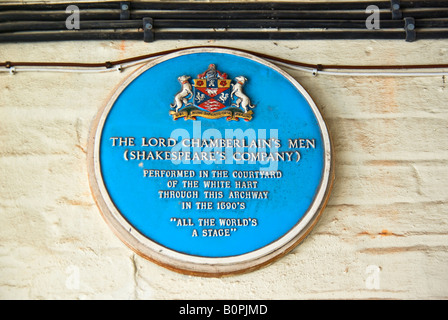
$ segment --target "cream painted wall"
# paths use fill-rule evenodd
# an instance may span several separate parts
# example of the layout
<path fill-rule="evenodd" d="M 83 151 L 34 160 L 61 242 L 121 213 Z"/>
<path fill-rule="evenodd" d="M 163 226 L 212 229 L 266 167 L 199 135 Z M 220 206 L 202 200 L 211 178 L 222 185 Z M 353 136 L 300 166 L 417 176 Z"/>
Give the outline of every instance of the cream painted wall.
<path fill-rule="evenodd" d="M 120 72 L 101 74 L 35 73 L 0 74 L 0 299 L 342 299 L 417 299 L 448 299 L 448 86 L 446 77 L 358 77 L 313 75 L 288 70 L 314 98 L 327 121 L 335 145 L 336 181 L 329 203 L 320 221 L 303 243 L 286 256 L 271 265 L 247 274 L 222 278 L 205 278 L 181 275 L 158 266 L 136 255 L 115 236 L 103 220 L 91 194 L 88 181 L 86 152 L 89 130 L 93 119 L 116 86 L 137 68 L 133 68 Z M 149 44 L 137 41 L 104 41 L 14 44 L 0 44 L 0 61 L 63 61 L 100 62 L 195 45 L 216 45 L 247 49 L 287 59 L 318 64 L 427 64 L 448 62 L 448 41 L 335 41 L 162 41 Z"/>

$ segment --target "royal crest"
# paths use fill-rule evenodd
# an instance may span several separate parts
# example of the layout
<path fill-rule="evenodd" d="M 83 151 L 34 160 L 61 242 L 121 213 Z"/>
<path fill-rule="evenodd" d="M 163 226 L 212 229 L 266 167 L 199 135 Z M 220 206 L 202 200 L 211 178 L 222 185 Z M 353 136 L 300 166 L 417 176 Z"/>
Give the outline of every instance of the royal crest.
<path fill-rule="evenodd" d="M 255 107 L 251 102 L 249 97 L 244 93 L 243 88 L 248 80 L 245 76 L 236 76 L 234 80 L 228 79 L 228 74 L 218 71 L 215 64 L 210 64 L 207 69 L 203 73 L 199 74 L 193 79 L 188 75 L 179 76 L 178 80 L 181 85 L 181 90 L 174 96 L 174 101 L 170 106 L 173 110 L 169 111 L 175 121 L 180 118 L 187 120 L 196 120 L 197 117 L 212 119 L 226 118 L 228 121 L 233 120 L 238 121 L 240 118 L 248 121 L 252 120 L 253 112 L 251 109 Z"/>

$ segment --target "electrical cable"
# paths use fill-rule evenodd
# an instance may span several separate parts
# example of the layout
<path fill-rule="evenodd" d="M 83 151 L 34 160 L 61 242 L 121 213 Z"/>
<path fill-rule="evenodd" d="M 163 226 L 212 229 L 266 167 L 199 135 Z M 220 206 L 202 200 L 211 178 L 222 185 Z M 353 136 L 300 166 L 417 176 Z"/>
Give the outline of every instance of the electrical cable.
<path fill-rule="evenodd" d="M 306 72 L 311 73 L 315 76 L 320 75 L 347 76 L 375 76 L 398 77 L 419 77 L 442 76 L 448 76 L 448 71 L 434 72 L 388 72 L 384 71 L 372 72 L 368 72 L 354 71 L 350 72 L 344 71 L 325 71 L 321 70 L 295 66 L 290 64 L 283 63 L 276 61 L 270 61 L 277 65 L 292 69 Z"/>
<path fill-rule="evenodd" d="M 448 0 L 418 0 L 412 1 L 388 0 L 379 1 L 307 2 L 294 1 L 280 2 L 217 2 L 213 3 L 166 1 L 159 2 L 149 1 L 109 1 L 77 3 L 70 17 L 67 11 L 68 3 L 46 4 L 0 4 L 0 43 L 13 42 L 111 40 L 142 40 L 146 42 L 161 40 L 225 39 L 244 40 L 308 40 L 365 39 L 404 40 L 408 42 L 427 39 L 448 39 Z M 375 20 L 381 21 L 381 27 L 366 28 L 367 16 L 373 12 Z M 67 26 L 67 19 L 75 19 L 76 14 L 82 22 L 82 27 L 71 28 Z M 151 19 L 150 28 L 143 27 L 146 19 Z"/>
<path fill-rule="evenodd" d="M 253 51 L 234 48 L 237 50 L 263 58 L 277 65 L 317 75 L 352 76 L 444 76 L 448 75 L 448 71 L 417 71 L 420 70 L 448 69 L 448 64 L 408 65 L 324 65 L 318 64 L 316 65 L 278 58 L 270 55 L 258 53 Z M 167 50 L 155 53 L 114 61 L 110 61 L 102 63 L 84 63 L 62 62 L 0 62 L 0 72 L 7 72 L 14 74 L 18 72 L 56 72 L 79 73 L 99 73 L 119 71 L 138 65 L 143 64 L 164 55 L 188 49 L 205 48 L 202 46 L 194 46 L 185 48 Z M 206 46 L 204 47 L 223 49 L 228 47 L 216 46 Z"/>

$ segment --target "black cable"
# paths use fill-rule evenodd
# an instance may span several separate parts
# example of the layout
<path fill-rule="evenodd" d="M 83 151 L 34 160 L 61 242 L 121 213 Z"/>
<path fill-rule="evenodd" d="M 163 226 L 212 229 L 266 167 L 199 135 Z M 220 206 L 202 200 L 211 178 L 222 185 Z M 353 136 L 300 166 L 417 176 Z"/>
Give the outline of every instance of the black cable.
<path fill-rule="evenodd" d="M 150 1 L 134 2 L 130 1 L 133 8 L 137 10 L 205 10 L 209 11 L 214 10 L 218 11 L 239 10 L 364 10 L 369 5 L 375 5 L 380 9 L 391 9 L 391 1 L 353 2 L 354 1 L 340 2 L 299 2 L 295 1 L 287 2 L 225 2 L 212 3 L 196 2 L 180 2 L 176 1 L 170 2 L 158 2 Z M 120 5 L 121 1 L 112 1 L 108 2 L 94 2 L 47 4 L 0 4 L 0 11 L 15 10 L 64 10 L 68 5 L 73 4 L 79 7 L 79 9 L 120 9 Z M 448 8 L 448 3 L 446 0 L 441 0 L 411 1 L 401 0 L 400 7 L 405 9 L 410 8 Z"/>
<path fill-rule="evenodd" d="M 146 17 L 150 17 L 154 19 L 174 19 L 183 20 L 187 19 L 202 20 L 242 20 L 265 19 L 299 19 L 322 20 L 364 20 L 369 16 L 363 11 L 325 11 L 277 10 L 273 11 L 269 10 L 249 11 L 244 10 L 224 11 L 185 11 L 131 10 L 131 20 L 140 20 Z M 39 11 L 29 10 L 27 11 L 0 11 L 0 22 L 27 21 L 65 21 L 69 15 L 64 10 L 50 11 Z M 80 15 L 82 19 L 87 21 L 96 20 L 120 20 L 120 10 L 84 10 L 80 9 Z M 432 8 L 428 9 L 415 11 L 403 11 L 402 17 L 412 17 L 417 19 L 440 18 L 448 18 L 448 8 Z M 390 20 L 391 12 L 380 11 L 378 18 L 384 21 Z"/>
<path fill-rule="evenodd" d="M 351 2 L 258 2 L 254 3 L 232 2 L 205 3 L 201 2 L 125 2 L 75 3 L 80 9 L 81 30 L 68 30 L 65 23 L 68 16 L 65 10 L 70 3 L 50 4 L 0 5 L 0 42 L 62 41 L 81 40 L 138 40 L 151 41 L 158 40 L 199 39 L 286 40 L 374 39 L 382 40 L 392 39 L 412 41 L 416 39 L 448 39 L 448 1 L 401 1 L 399 7 L 401 19 L 393 19 L 392 8 L 393 1 Z M 375 5 L 382 10 L 379 14 L 381 30 L 367 30 L 365 9 L 370 5 Z M 152 22 L 149 29 L 144 29 L 143 23 L 145 19 Z M 251 30 L 199 30 L 202 29 L 255 29 Z M 126 3 L 126 10 L 121 6 Z M 179 28 L 191 30 L 174 30 Z M 275 30 L 272 28 L 292 30 Z M 124 9 L 128 14 L 123 14 Z"/>

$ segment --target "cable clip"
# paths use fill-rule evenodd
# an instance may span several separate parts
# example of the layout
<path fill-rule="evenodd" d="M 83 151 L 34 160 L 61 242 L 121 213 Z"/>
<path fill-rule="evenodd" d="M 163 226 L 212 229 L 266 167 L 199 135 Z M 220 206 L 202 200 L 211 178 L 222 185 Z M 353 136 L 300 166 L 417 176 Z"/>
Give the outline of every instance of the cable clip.
<path fill-rule="evenodd" d="M 14 66 L 13 66 L 11 61 L 6 61 L 5 64 L 5 68 L 9 69 L 9 73 L 12 75 L 14 75 L 16 72 L 16 70 Z"/>
<path fill-rule="evenodd" d="M 392 18 L 393 20 L 402 19 L 402 13 L 400 9 L 400 0 L 391 0 L 391 6 Z"/>
<path fill-rule="evenodd" d="M 406 40 L 405 38 L 406 42 L 412 42 L 416 40 L 415 21 L 415 19 L 411 17 L 406 17 L 405 19 L 404 17 L 405 24 Z"/>
<path fill-rule="evenodd" d="M 316 68 L 312 70 L 314 71 L 312 72 L 313 76 L 317 76 L 319 72 L 323 70 L 323 66 L 322 64 L 318 64 Z"/>
<path fill-rule="evenodd" d="M 128 1 L 121 1 L 120 4 L 120 11 L 121 9 L 120 16 L 120 20 L 130 20 L 130 9 L 131 3 Z"/>
<path fill-rule="evenodd" d="M 154 34 L 153 19 L 151 18 L 145 17 L 147 18 L 143 18 L 143 24 L 144 38 L 144 42 L 153 42 L 154 40 Z"/>

